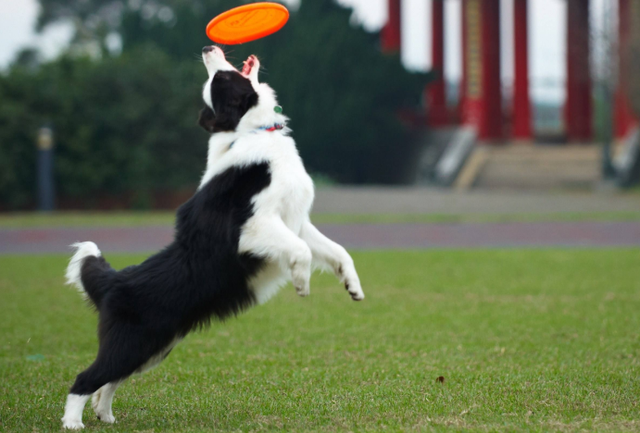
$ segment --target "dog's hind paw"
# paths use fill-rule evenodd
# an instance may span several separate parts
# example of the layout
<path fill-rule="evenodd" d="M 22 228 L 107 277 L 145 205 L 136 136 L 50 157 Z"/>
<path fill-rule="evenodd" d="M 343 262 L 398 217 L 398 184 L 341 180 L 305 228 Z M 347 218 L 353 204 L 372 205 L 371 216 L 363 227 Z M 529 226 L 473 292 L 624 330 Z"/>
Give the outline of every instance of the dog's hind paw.
<path fill-rule="evenodd" d="M 63 423 L 63 428 L 71 430 L 79 430 L 84 428 L 84 425 L 81 420 L 77 419 L 70 419 L 68 420 L 64 418 L 62 419 Z"/>
<path fill-rule="evenodd" d="M 111 424 L 115 423 L 115 418 L 113 414 L 111 413 L 100 413 L 96 412 L 97 417 L 100 421 Z"/>

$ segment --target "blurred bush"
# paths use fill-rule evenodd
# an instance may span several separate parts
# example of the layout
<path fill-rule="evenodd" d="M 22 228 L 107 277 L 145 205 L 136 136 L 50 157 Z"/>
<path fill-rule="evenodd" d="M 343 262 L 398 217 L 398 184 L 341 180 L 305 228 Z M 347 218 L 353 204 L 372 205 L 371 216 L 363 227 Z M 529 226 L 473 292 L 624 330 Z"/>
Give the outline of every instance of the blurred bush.
<path fill-rule="evenodd" d="M 144 207 L 153 191 L 178 189 L 195 186 L 205 166 L 207 134 L 196 126 L 206 72 L 199 60 L 201 46 L 210 44 L 203 31 L 210 17 L 239 4 L 231 0 L 142 2 L 43 0 L 42 25 L 76 16 L 79 30 L 75 45 L 62 59 L 34 67 L 34 55 L 23 56 L 0 80 L 0 203 L 4 207 L 25 207 L 33 200 L 35 179 L 35 133 L 44 122 L 53 126 L 56 137 L 56 182 L 59 195 L 89 203 L 99 194 L 135 194 L 137 204 Z M 225 49 L 231 62 L 239 65 L 251 52 L 260 56 L 264 70 L 260 78 L 276 89 L 308 170 L 343 183 L 399 183 L 414 154 L 407 130 L 399 121 L 398 110 L 417 106 L 430 75 L 406 72 L 397 56 L 383 56 L 378 49 L 378 35 L 349 24 L 351 12 L 329 0 L 304 0 L 284 29 L 266 39 Z M 109 54 L 104 38 L 116 31 L 122 43 L 122 54 Z M 79 55 L 90 43 L 99 48 L 100 55 L 91 57 Z M 117 8 L 119 20 L 112 19 Z"/>
<path fill-rule="evenodd" d="M 0 201 L 10 207 L 20 207 L 28 204 L 33 194 L 35 178 L 35 136 L 42 123 L 53 125 L 56 139 L 55 170 L 57 188 L 60 196 L 90 200 L 99 193 L 117 194 L 134 191 L 142 205 L 152 189 L 171 189 L 194 184 L 203 170 L 206 156 L 206 137 L 196 125 L 200 83 L 203 79 L 201 72 L 188 64 L 176 64 L 157 48 L 151 47 L 134 49 L 120 56 L 99 61 L 67 57 L 42 66 L 35 74 L 18 67 L 12 69 L 9 75 L 0 79 Z"/>

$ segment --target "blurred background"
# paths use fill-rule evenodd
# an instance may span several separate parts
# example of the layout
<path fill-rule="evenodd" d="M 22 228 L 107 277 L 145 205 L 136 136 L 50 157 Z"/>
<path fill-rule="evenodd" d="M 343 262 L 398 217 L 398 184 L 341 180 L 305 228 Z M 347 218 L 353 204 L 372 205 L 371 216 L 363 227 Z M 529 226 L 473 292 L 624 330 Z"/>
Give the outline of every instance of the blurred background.
<path fill-rule="evenodd" d="M 311 297 L 301 303 L 291 286 L 265 307 L 184 339 L 167 363 L 120 390 L 116 398 L 117 431 L 555 431 L 640 432 L 640 186 L 640 0 L 287 0 L 292 17 L 282 30 L 262 40 L 223 48 L 235 66 L 254 53 L 262 59 L 261 79 L 276 90 L 303 159 L 317 186 L 312 220 L 321 232 L 351 251 L 367 298 L 356 307 L 331 275 L 313 276 Z M 95 316 L 62 281 L 73 242 L 92 240 L 117 270 L 136 263 L 173 241 L 175 210 L 192 195 L 205 168 L 208 136 L 197 124 L 206 72 L 201 60 L 206 24 L 219 13 L 248 2 L 241 0 L 0 0 L 0 397 L 0 432 L 58 431 L 64 396 L 79 367 L 90 363 L 95 353 Z M 88 431 L 98 428 L 96 417 L 85 415 Z"/>
<path fill-rule="evenodd" d="M 276 88 L 303 158 L 320 190 L 317 212 L 331 213 L 350 208 L 360 213 L 423 212 L 455 213 L 480 206 L 501 213 L 490 197 L 499 197 L 505 210 L 537 211 L 539 197 L 578 196 L 594 210 L 616 211 L 603 196 L 631 197 L 621 209 L 638 209 L 639 137 L 640 88 L 633 78 L 640 69 L 640 0 L 291 0 L 291 20 L 279 33 L 245 45 L 223 47 L 232 62 L 239 65 L 248 54 L 257 53 L 265 67 L 261 79 Z M 0 211 L 57 210 L 174 209 L 192 194 L 204 168 L 208 134 L 196 126 L 206 72 L 200 61 L 200 47 L 210 43 L 203 30 L 213 16 L 247 2 L 232 0 L 0 0 L 0 86 Z M 551 207 L 551 211 L 581 211 L 582 206 Z"/>

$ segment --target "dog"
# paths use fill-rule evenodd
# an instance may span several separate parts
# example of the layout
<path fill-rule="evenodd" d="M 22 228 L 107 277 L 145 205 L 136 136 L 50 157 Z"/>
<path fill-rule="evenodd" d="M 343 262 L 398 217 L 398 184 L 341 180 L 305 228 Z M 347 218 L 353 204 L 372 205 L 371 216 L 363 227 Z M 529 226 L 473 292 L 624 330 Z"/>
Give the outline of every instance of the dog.
<path fill-rule="evenodd" d="M 219 46 L 206 46 L 202 55 L 209 76 L 203 88 L 204 109 L 200 112 L 199 125 L 211 133 L 206 168 L 196 194 L 177 210 L 175 237 L 171 244 L 139 265 L 116 271 L 106 262 L 95 242 L 74 243 L 75 252 L 66 271 L 67 282 L 80 290 L 99 313 L 98 335 L 99 349 L 95 361 L 77 377 L 68 395 L 62 420 L 64 429 L 81 429 L 83 408 L 89 399 L 98 418 L 107 423 L 115 422 L 111 406 L 115 391 L 131 374 L 144 372 L 162 362 L 187 333 L 207 325 L 212 320 L 222 320 L 270 299 L 287 281 L 291 281 L 298 295 L 308 296 L 312 267 L 333 271 L 345 286 L 352 299 L 358 301 L 365 297 L 352 259 L 343 247 L 325 237 L 311 224 L 309 216 L 314 197 L 313 183 L 304 167 L 273 91 L 267 84 L 258 82 L 260 63 L 256 56 L 249 56 L 240 72 L 230 64 Z"/>

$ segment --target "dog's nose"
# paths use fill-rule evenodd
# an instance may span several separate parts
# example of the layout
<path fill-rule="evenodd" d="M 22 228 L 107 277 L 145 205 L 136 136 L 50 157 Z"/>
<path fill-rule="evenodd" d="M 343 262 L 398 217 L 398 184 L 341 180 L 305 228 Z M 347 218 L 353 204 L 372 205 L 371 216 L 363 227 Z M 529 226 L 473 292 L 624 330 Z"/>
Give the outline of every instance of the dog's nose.
<path fill-rule="evenodd" d="M 203 46 L 202 52 L 204 53 L 208 53 L 214 50 L 214 47 L 212 46 L 205 46 L 204 48 Z"/>

